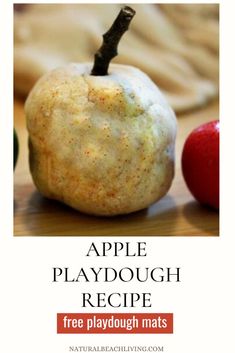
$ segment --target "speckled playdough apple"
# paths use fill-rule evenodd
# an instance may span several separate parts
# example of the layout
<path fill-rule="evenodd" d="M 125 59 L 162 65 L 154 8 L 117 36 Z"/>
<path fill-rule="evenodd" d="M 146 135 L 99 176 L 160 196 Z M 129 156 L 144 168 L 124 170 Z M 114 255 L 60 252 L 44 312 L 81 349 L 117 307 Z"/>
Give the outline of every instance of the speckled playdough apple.
<path fill-rule="evenodd" d="M 108 216 L 128 213 L 145 208 L 165 195 L 171 184 L 174 173 L 174 147 L 176 131 L 176 119 L 172 110 L 154 83 L 142 72 L 134 67 L 119 65 L 110 65 L 108 75 L 91 75 L 92 67 L 91 62 L 81 64 L 70 64 L 65 67 L 54 70 L 41 78 L 30 93 L 25 106 L 29 135 L 30 157 L 30 167 L 33 179 L 38 190 L 47 197 L 61 201 L 80 211 L 91 214 Z"/>

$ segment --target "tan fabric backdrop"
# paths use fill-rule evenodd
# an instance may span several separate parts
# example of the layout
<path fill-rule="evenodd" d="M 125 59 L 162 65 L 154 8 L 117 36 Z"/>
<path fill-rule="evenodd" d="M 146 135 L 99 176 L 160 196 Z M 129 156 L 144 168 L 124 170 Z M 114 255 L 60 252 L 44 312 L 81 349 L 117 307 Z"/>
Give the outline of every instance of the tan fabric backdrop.
<path fill-rule="evenodd" d="M 137 12 L 130 29 L 124 36 L 119 46 L 119 55 L 114 62 L 136 66 L 145 71 L 166 95 L 173 108 L 177 113 L 202 106 L 218 95 L 219 65 L 219 5 L 213 4 L 163 4 L 159 5 L 147 4 L 131 4 Z M 110 26 L 117 15 L 121 5 L 115 4 L 95 4 L 57 5 L 39 4 L 37 5 L 26 5 L 21 12 L 15 12 L 15 31 L 14 68 L 15 92 L 25 96 L 39 77 L 50 69 L 63 65 L 69 62 L 78 62 L 91 61 L 95 52 L 101 44 L 103 34 Z"/>

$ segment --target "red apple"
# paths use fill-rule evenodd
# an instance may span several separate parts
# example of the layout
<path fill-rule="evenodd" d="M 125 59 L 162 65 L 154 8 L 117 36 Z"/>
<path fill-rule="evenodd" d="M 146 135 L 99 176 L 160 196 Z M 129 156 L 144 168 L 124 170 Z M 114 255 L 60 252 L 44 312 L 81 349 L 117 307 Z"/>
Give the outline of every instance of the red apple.
<path fill-rule="evenodd" d="M 218 210 L 219 208 L 219 121 L 212 121 L 202 125 L 191 132 L 184 145 L 182 156 L 182 169 L 184 178 L 189 189 L 195 198 L 201 203 L 212 207 Z"/>

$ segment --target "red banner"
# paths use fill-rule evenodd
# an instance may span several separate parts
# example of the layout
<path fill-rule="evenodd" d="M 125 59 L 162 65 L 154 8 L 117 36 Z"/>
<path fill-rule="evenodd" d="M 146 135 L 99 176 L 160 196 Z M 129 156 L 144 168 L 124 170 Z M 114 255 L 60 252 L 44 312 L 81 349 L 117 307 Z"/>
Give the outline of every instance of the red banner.
<path fill-rule="evenodd" d="M 57 333 L 60 334 L 173 334 L 173 313 L 135 313 L 131 314 L 121 313 L 69 313 L 57 313 Z"/>

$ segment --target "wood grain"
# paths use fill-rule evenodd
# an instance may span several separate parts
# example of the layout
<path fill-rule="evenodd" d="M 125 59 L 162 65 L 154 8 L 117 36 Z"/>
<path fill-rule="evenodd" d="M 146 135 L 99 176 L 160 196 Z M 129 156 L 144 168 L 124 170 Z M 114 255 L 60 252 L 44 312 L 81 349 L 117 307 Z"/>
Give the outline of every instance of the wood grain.
<path fill-rule="evenodd" d="M 44 236 L 65 235 L 69 236 L 120 235 L 126 235 L 130 236 L 139 235 L 162 236 L 219 236 L 219 218 L 218 213 L 199 205 L 192 197 L 187 189 L 182 176 L 180 163 L 182 148 L 186 137 L 192 129 L 204 122 L 217 119 L 219 112 L 218 102 L 215 102 L 201 110 L 182 115 L 178 118 L 178 131 L 176 147 L 176 173 L 174 181 L 168 194 L 161 200 L 147 209 L 125 216 L 120 216 L 112 218 L 95 217 L 82 214 L 60 203 L 43 198 L 37 191 L 32 182 L 29 170 L 28 163 L 27 130 L 26 129 L 22 100 L 15 100 L 15 126 L 19 135 L 20 145 L 20 154 L 15 172 L 14 185 L 14 235 L 17 236 L 23 235 L 28 236 L 39 235 Z"/>

